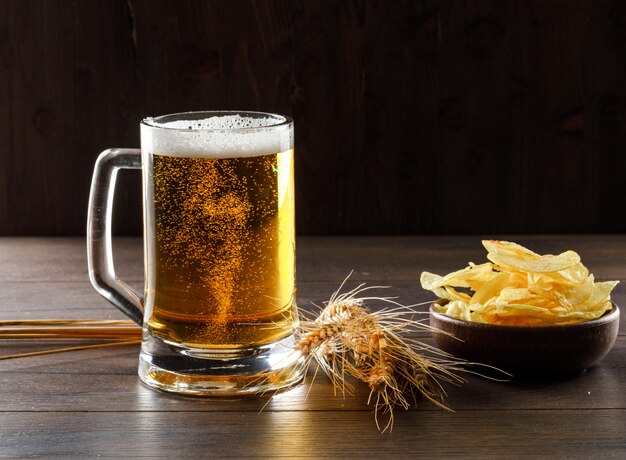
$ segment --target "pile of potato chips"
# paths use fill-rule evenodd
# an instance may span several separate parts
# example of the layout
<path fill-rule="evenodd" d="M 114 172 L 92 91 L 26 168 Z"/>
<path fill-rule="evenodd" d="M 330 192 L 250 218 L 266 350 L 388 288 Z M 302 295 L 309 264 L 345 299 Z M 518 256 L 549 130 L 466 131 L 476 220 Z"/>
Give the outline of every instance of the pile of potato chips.
<path fill-rule="evenodd" d="M 599 317 L 612 308 L 610 293 L 619 281 L 594 282 L 594 277 L 582 263 L 579 255 L 571 250 L 558 255 L 539 255 L 515 243 L 503 241 L 485 240 L 483 244 L 487 250 L 489 262 L 478 265 L 470 263 L 467 268 L 441 276 L 426 271 L 421 274 L 421 284 L 424 289 L 430 290 L 442 300 L 435 305 L 440 312 L 462 320 L 503 325 L 528 326 L 558 325 L 591 320 Z"/>

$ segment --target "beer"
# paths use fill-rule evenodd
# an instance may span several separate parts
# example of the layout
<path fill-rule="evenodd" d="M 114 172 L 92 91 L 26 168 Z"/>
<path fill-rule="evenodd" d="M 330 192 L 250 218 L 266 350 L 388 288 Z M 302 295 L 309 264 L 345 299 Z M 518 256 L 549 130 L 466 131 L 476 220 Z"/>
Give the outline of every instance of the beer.
<path fill-rule="evenodd" d="M 149 158 L 145 181 L 147 215 L 153 222 L 146 239 L 154 243 L 146 249 L 153 266 L 147 268 L 146 313 L 148 331 L 165 342 L 195 349 L 243 349 L 276 342 L 293 333 L 296 322 L 295 299 L 293 149 L 275 153 L 258 152 L 251 156 L 240 156 L 227 152 L 203 155 L 196 152 L 192 155 L 152 152 L 143 152 Z"/>
<path fill-rule="evenodd" d="M 293 119 L 272 113 L 207 111 L 180 113 L 144 119 L 141 123 L 141 162 L 133 155 L 117 160 L 121 166 L 141 164 L 143 180 L 145 294 L 142 299 L 119 280 L 120 289 L 109 289 L 110 279 L 118 280 L 112 272 L 104 280 L 101 291 L 135 317 L 142 315 L 144 328 L 138 370 L 139 377 L 146 385 L 163 390 L 193 395 L 236 395 L 272 392 L 292 387 L 304 378 L 302 355 L 294 350 L 299 340 L 297 307 L 295 299 L 294 150 Z M 115 171 L 103 167 L 103 174 L 113 180 Z M 112 266 L 109 260 L 101 264 L 105 269 Z M 105 189 L 98 196 L 108 196 Z"/>

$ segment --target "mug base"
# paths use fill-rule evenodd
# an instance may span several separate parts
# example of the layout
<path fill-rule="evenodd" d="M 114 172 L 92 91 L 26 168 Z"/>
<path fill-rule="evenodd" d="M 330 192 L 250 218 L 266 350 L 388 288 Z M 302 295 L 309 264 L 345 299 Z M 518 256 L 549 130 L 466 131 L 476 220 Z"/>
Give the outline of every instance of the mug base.
<path fill-rule="evenodd" d="M 304 364 L 299 352 L 295 351 L 296 338 L 295 333 L 275 343 L 259 347 L 255 353 L 248 353 L 238 357 L 220 350 L 200 356 L 195 352 L 170 345 L 158 338 L 146 334 L 142 345 L 138 373 L 142 382 L 151 388 L 180 394 L 202 396 L 225 396 L 229 397 L 262 394 L 268 392 L 284 391 L 302 382 L 305 372 Z"/>

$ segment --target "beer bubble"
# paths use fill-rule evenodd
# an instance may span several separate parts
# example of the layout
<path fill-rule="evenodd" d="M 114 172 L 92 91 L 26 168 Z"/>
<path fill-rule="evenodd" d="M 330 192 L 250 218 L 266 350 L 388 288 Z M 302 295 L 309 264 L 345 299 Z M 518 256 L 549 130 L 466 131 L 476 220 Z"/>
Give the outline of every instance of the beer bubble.
<path fill-rule="evenodd" d="M 259 117 L 234 114 L 223 114 L 192 120 L 175 119 L 168 122 L 169 116 L 154 118 L 147 118 L 141 123 L 142 148 L 148 152 L 160 155 L 181 157 L 231 158 L 260 156 L 293 149 L 293 125 L 286 117 L 268 114 Z"/>
<path fill-rule="evenodd" d="M 159 261 L 153 268 L 153 302 L 146 305 L 146 311 L 151 312 L 147 323 L 154 333 L 172 342 L 191 344 L 195 347 L 244 347 L 274 341 L 292 331 L 294 322 L 294 266 L 293 173 L 292 162 L 293 150 L 260 156 L 238 158 L 184 157 L 154 154 L 147 190 L 148 202 L 153 203 L 154 227 L 155 252 Z"/>

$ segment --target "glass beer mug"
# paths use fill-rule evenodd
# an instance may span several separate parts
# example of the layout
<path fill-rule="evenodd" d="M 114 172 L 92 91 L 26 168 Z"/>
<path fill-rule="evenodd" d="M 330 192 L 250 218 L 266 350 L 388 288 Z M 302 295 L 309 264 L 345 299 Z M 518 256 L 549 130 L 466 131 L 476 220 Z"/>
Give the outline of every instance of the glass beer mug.
<path fill-rule="evenodd" d="M 298 324 L 295 296 L 295 249 L 293 151 L 293 121 L 285 116 L 254 112 L 191 112 L 144 119 L 141 123 L 141 149 L 112 149 L 103 151 L 96 162 L 90 196 L 87 239 L 90 280 L 98 292 L 144 328 L 138 373 L 142 381 L 150 387 L 173 392 L 202 395 L 233 395 L 285 389 L 301 381 L 303 372 L 297 353 L 293 352 Z M 145 290 L 143 296 L 115 276 L 111 243 L 111 212 L 117 171 L 124 168 L 142 169 L 143 192 Z"/>

